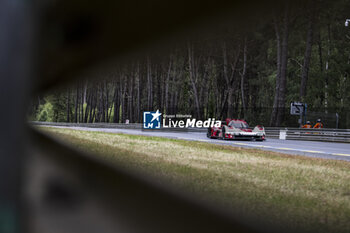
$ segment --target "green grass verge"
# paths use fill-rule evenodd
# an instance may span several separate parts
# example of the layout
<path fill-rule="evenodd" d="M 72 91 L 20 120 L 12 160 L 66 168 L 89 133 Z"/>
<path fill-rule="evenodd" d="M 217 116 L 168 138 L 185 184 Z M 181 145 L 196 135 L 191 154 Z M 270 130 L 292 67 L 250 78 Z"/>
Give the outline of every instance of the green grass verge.
<path fill-rule="evenodd" d="M 44 131 L 54 135 L 72 144 L 82 150 L 91 152 L 121 166 L 150 176 L 158 182 L 172 185 L 194 195 L 200 199 L 217 203 L 229 209 L 233 214 L 252 217 L 259 224 L 275 225 L 281 233 L 285 229 L 296 232 L 350 232 L 350 163 L 342 161 L 328 160 L 288 155 L 277 153 L 197 142 L 154 137 L 83 131 L 57 128 L 39 127 Z"/>

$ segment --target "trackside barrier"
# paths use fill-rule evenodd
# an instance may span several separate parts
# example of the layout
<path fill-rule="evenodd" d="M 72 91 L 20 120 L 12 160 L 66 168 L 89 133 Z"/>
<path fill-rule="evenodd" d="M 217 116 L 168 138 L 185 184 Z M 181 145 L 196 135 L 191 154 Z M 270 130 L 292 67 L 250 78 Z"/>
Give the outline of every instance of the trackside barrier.
<path fill-rule="evenodd" d="M 140 129 L 142 128 L 142 124 L 138 123 L 131 123 L 127 124 L 121 123 L 75 123 L 55 122 L 45 122 L 33 121 L 29 124 L 36 125 L 54 126 L 69 127 L 80 127 L 99 128 L 116 128 L 135 129 Z"/>
<path fill-rule="evenodd" d="M 295 140 L 301 140 L 320 141 L 341 142 L 346 142 L 350 143 L 350 130 L 328 129 L 307 129 L 289 128 L 287 131 L 286 139 Z"/>
<path fill-rule="evenodd" d="M 293 128 L 273 128 L 267 127 L 269 128 L 265 128 L 267 138 L 273 138 L 285 140 L 295 140 L 314 141 L 318 141 L 339 142 L 350 142 L 350 130 L 346 129 L 315 129 Z"/>
<path fill-rule="evenodd" d="M 314 129 L 292 128 L 265 127 L 266 137 L 268 138 L 286 140 L 294 140 L 317 141 L 342 142 L 350 142 L 350 129 Z M 133 129 L 142 129 L 142 124 L 138 123 L 123 124 L 121 123 L 67 123 L 45 122 L 30 122 L 30 124 L 35 125 L 57 126 L 68 127 L 79 127 L 102 128 L 110 128 Z M 196 132 L 200 132 L 204 133 L 208 130 L 205 128 L 188 128 L 186 129 L 169 129 L 169 131 L 177 131 Z"/>
<path fill-rule="evenodd" d="M 286 140 L 287 130 L 280 130 L 279 135 L 279 139 L 284 140 Z"/>

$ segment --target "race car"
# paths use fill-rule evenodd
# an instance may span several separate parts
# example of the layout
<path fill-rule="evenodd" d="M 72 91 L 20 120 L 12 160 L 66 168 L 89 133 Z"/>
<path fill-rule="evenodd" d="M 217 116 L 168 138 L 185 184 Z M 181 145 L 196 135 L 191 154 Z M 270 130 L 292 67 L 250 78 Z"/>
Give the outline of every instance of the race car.
<path fill-rule="evenodd" d="M 246 121 L 237 119 L 231 119 L 229 118 L 224 121 L 222 121 L 221 127 L 209 127 L 207 133 L 207 137 L 209 138 L 228 139 L 244 139 L 249 140 L 264 141 L 266 136 L 265 131 L 263 126 L 257 125 L 253 130 L 249 128 L 249 127 Z"/>

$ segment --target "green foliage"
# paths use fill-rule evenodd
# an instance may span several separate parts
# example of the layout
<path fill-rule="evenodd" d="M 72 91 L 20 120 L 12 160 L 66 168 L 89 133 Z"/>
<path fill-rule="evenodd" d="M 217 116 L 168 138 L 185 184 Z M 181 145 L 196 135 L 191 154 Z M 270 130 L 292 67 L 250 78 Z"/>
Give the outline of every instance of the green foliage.
<path fill-rule="evenodd" d="M 50 102 L 46 102 L 44 105 L 40 105 L 39 108 L 39 110 L 36 119 L 37 121 L 41 121 L 52 122 L 54 118 L 54 111 L 53 106 Z"/>
<path fill-rule="evenodd" d="M 111 108 L 109 110 L 111 114 L 110 114 L 109 118 L 109 122 L 112 123 L 114 118 L 114 103 Z"/>

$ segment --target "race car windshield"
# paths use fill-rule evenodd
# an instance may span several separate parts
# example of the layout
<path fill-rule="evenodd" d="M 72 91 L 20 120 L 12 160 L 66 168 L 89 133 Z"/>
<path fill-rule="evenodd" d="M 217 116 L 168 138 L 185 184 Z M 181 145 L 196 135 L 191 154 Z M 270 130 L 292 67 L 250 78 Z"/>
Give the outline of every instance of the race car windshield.
<path fill-rule="evenodd" d="M 229 125 L 230 126 L 232 126 L 236 128 L 247 128 L 249 127 L 247 123 L 239 121 L 231 121 Z"/>

